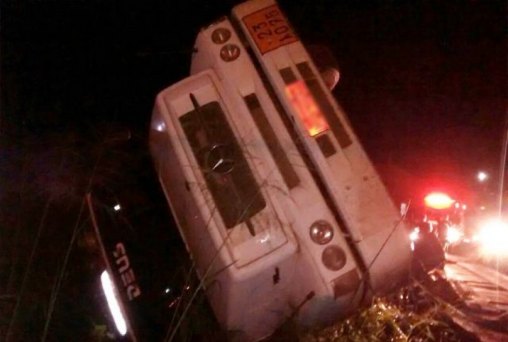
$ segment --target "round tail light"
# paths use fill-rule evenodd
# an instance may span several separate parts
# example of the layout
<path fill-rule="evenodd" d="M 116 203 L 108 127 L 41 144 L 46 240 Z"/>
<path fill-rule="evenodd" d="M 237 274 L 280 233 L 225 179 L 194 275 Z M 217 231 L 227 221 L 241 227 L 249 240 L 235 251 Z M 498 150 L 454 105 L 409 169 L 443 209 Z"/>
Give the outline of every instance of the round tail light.
<path fill-rule="evenodd" d="M 325 266 L 329 269 L 333 271 L 337 271 L 341 269 L 345 266 L 346 262 L 346 254 L 339 246 L 333 245 L 325 248 L 322 253 L 322 261 Z"/>
<path fill-rule="evenodd" d="M 222 44 L 226 42 L 230 39 L 231 35 L 231 31 L 225 28 L 218 28 L 213 31 L 211 36 L 212 40 L 215 44 Z"/>
<path fill-rule="evenodd" d="M 233 44 L 226 44 L 221 48 L 220 53 L 220 57 L 226 62 L 234 61 L 235 60 L 239 57 L 240 53 L 240 49 L 237 45 Z"/>

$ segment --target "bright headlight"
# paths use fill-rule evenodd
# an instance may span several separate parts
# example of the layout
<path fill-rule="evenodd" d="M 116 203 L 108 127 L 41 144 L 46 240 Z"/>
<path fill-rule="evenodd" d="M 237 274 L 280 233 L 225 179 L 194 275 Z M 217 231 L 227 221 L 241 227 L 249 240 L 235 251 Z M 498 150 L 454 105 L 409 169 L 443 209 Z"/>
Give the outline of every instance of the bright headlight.
<path fill-rule="evenodd" d="M 481 249 L 484 254 L 497 255 L 507 254 L 508 252 L 507 245 L 508 247 L 508 224 L 498 219 L 494 219 L 486 222 L 481 226 L 479 231 L 476 237 L 477 241 L 481 244 Z"/>
<path fill-rule="evenodd" d="M 450 226 L 447 228 L 446 235 L 446 241 L 451 244 L 458 242 L 462 237 L 463 236 L 462 231 L 458 228 L 454 226 Z"/>
<path fill-rule="evenodd" d="M 113 283 L 107 271 L 103 271 L 101 275 L 101 282 L 103 290 L 107 300 L 108 306 L 112 315 L 115 325 L 120 335 L 125 336 L 127 332 L 127 327 L 126 322 L 120 308 L 120 306 L 116 296 Z"/>

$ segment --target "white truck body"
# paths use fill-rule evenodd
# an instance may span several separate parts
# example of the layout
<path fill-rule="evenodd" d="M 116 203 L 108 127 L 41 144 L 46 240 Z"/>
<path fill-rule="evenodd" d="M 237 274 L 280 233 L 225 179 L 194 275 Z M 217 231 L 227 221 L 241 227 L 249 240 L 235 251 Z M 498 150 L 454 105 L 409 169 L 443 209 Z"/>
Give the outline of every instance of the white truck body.
<path fill-rule="evenodd" d="M 345 115 L 325 85 L 304 47 L 273 0 L 249 1 L 233 9 L 231 19 L 225 18 L 201 30 L 197 37 L 191 67 L 191 76 L 159 93 L 155 103 L 150 133 L 150 147 L 160 181 L 189 252 L 196 263 L 197 270 L 217 319 L 225 329 L 241 331 L 247 340 L 258 340 L 269 335 L 286 320 L 293 317 L 303 325 L 327 324 L 352 311 L 369 296 L 390 290 L 406 276 L 410 262 L 410 249 L 407 234 L 397 210 L 354 133 Z M 320 239 L 316 242 L 309 230 Z"/>

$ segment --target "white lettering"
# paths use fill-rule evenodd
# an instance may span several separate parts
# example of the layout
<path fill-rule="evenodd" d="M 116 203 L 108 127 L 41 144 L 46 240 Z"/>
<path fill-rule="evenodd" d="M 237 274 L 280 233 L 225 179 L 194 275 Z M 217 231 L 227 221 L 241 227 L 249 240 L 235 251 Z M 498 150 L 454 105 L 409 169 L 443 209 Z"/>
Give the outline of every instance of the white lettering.
<path fill-rule="evenodd" d="M 113 254 L 118 271 L 128 298 L 130 301 L 137 297 L 141 294 L 141 290 L 137 284 L 135 275 L 133 270 L 130 266 L 130 262 L 123 243 L 119 242 L 115 247 L 116 247 L 112 254 Z"/>

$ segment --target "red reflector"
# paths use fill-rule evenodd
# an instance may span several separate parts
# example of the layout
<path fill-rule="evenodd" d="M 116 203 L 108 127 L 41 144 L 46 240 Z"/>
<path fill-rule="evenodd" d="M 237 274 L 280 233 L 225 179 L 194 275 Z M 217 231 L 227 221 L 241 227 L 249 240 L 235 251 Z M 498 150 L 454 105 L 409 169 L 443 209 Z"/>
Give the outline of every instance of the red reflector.
<path fill-rule="evenodd" d="M 315 136 L 329 129 L 329 126 L 323 114 L 311 94 L 304 81 L 303 80 L 299 80 L 286 86 L 286 93 L 290 101 L 295 108 L 306 129 L 310 136 Z"/>
<path fill-rule="evenodd" d="M 451 197 L 444 193 L 435 192 L 429 194 L 424 198 L 424 202 L 427 207 L 434 209 L 445 209 L 450 208 L 455 201 Z"/>

